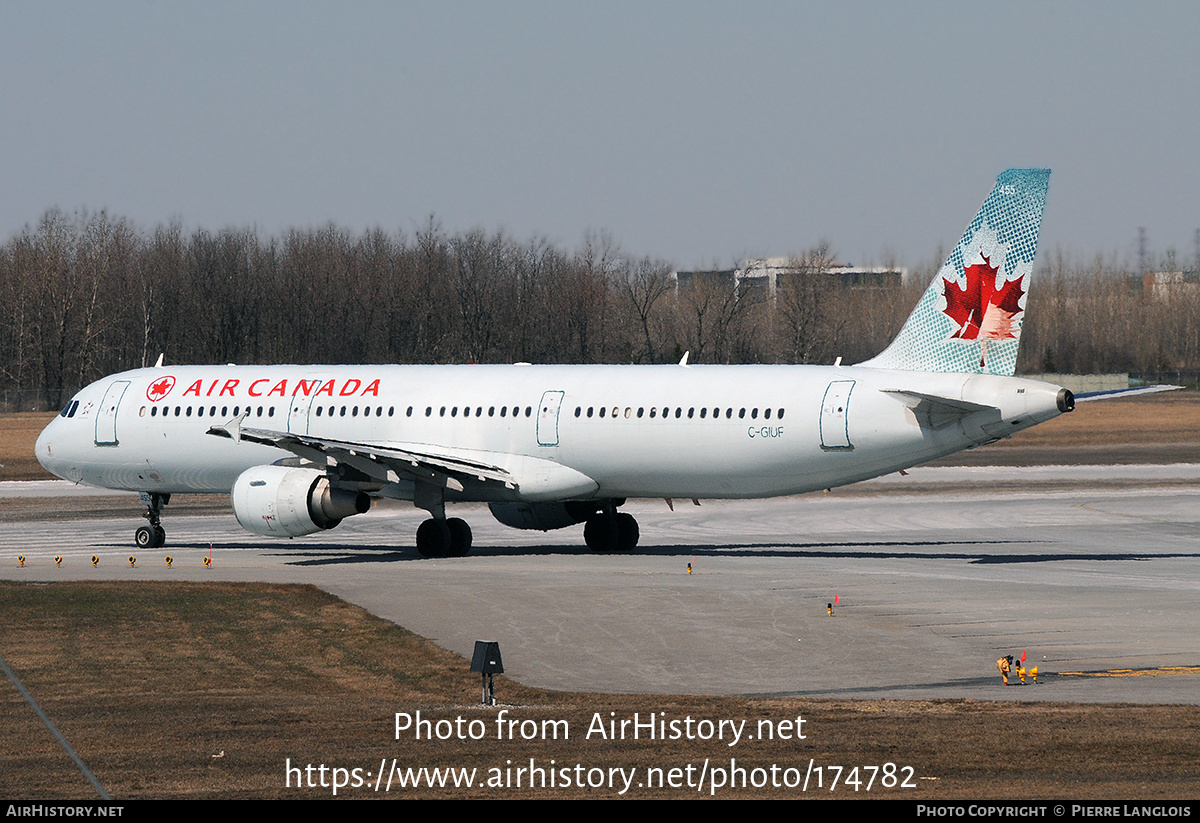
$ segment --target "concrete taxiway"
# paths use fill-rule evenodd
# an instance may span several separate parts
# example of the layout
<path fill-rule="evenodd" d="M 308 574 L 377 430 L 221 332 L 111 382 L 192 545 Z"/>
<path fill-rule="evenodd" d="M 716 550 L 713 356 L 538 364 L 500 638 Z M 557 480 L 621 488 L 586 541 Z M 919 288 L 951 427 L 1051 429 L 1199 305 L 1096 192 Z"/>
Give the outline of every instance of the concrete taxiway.
<path fill-rule="evenodd" d="M 764 501 L 676 501 L 672 512 L 663 501 L 633 501 L 626 508 L 641 522 L 641 544 L 633 555 L 593 555 L 583 547 L 579 528 L 542 534 L 506 529 L 479 506 L 454 507 L 474 528 L 476 550 L 466 558 L 424 560 L 410 547 L 423 514 L 406 505 L 383 506 L 330 532 L 284 542 L 249 535 L 229 516 L 166 511 L 167 548 L 135 553 L 132 532 L 141 523 L 136 498 L 113 498 L 119 517 L 9 522 L 0 541 L 0 577 L 19 580 L 252 580 L 313 583 L 469 657 L 475 639 L 499 640 L 508 674 L 532 686 L 577 690 L 892 698 L 945 698 L 1200 703 L 1200 465 L 1043 467 L 1036 469 L 922 469 L 832 493 Z M 995 660 L 1024 650 L 1041 671 L 1039 685 L 1002 687 Z M 65 485 L 0 484 L 0 497 L 78 494 Z"/>

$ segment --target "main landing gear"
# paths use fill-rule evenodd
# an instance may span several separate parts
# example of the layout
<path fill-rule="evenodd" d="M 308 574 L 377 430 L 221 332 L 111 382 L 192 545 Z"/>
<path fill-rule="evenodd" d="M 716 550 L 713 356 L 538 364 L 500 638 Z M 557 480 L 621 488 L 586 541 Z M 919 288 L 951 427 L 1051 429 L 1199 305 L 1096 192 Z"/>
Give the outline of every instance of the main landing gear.
<path fill-rule="evenodd" d="M 602 553 L 613 552 L 631 552 L 638 542 L 641 533 L 636 519 L 631 514 L 618 512 L 610 507 L 589 516 L 585 523 L 584 536 L 586 545 L 594 552 Z"/>
<path fill-rule="evenodd" d="M 414 503 L 417 507 L 426 509 L 432 515 L 419 526 L 416 536 L 416 546 L 420 555 L 427 558 L 456 557 L 465 556 L 470 550 L 472 542 L 472 533 L 468 524 L 461 518 L 446 518 L 444 499 L 444 491 L 441 487 L 426 483 L 417 483 L 414 490 Z"/>
<path fill-rule="evenodd" d="M 170 499 L 170 494 L 150 493 L 142 492 L 139 497 L 147 506 L 147 511 L 143 515 L 148 521 L 149 525 L 138 528 L 135 533 L 135 544 L 139 549 L 161 548 L 165 543 L 165 531 L 161 525 L 160 518 L 162 507 L 168 504 Z"/>
<path fill-rule="evenodd" d="M 472 533 L 469 525 L 460 518 L 440 518 L 432 517 L 423 522 L 417 530 L 416 539 L 417 550 L 423 557 L 430 558 L 465 556 L 470 550 L 472 542 Z"/>

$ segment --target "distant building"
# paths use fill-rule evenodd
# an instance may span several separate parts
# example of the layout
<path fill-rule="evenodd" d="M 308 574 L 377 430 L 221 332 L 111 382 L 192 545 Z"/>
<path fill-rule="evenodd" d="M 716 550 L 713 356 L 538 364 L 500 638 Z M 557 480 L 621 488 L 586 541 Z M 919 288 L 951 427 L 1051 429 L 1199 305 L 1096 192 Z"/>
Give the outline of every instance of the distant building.
<path fill-rule="evenodd" d="M 1174 271 L 1172 272 L 1146 272 L 1142 277 L 1143 293 L 1146 297 L 1152 297 L 1159 300 L 1168 301 L 1197 294 L 1200 290 L 1200 271 Z"/>
<path fill-rule="evenodd" d="M 745 260 L 738 268 L 706 271 L 678 271 L 671 274 L 678 288 L 687 289 L 699 283 L 706 283 L 737 290 L 739 296 L 754 293 L 761 293 L 773 298 L 779 286 L 791 277 L 816 277 L 829 278 L 822 282 L 832 288 L 869 289 L 898 289 L 908 277 L 907 268 L 882 266 L 870 267 L 836 264 L 817 271 L 807 270 L 793 258 L 772 257 Z"/>

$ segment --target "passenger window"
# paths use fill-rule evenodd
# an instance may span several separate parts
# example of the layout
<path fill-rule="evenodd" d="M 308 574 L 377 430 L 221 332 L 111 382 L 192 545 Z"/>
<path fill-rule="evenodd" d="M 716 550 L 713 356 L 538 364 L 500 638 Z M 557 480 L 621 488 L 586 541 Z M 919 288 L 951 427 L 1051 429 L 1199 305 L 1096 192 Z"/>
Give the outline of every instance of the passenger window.
<path fill-rule="evenodd" d="M 190 417 L 192 414 L 192 408 L 193 407 L 190 406 L 186 407 L 185 416 Z"/>
<path fill-rule="evenodd" d="M 607 408 L 605 407 L 601 407 L 599 414 L 600 418 L 604 418 L 606 415 Z"/>
<path fill-rule="evenodd" d="M 353 417 L 357 417 L 358 415 L 359 407 L 356 405 L 352 407 L 351 412 L 351 416 Z"/>
<path fill-rule="evenodd" d="M 503 418 L 507 416 L 507 407 L 503 406 L 500 409 L 500 416 Z"/>
<path fill-rule="evenodd" d="M 210 407 L 210 416 L 216 416 L 216 408 L 217 407 L 214 406 Z"/>
<path fill-rule="evenodd" d="M 495 415 L 495 406 L 490 406 L 488 412 L 488 416 L 490 417 L 494 417 Z M 578 417 L 578 413 L 577 411 L 577 415 Z"/>
<path fill-rule="evenodd" d="M 631 407 L 626 407 L 624 414 L 625 419 L 630 419 L 632 412 L 632 411 Z"/>
<path fill-rule="evenodd" d="M 146 414 L 147 409 L 143 405 L 140 409 L 139 416 L 144 417 Z"/>
<path fill-rule="evenodd" d="M 430 417 L 432 414 L 432 407 L 427 407 L 425 414 L 426 417 Z"/>
<path fill-rule="evenodd" d="M 675 415 L 676 419 L 677 419 L 681 418 L 682 414 L 682 407 L 680 407 L 675 409 Z"/>
<path fill-rule="evenodd" d="M 777 418 L 779 419 L 783 419 L 785 410 L 781 407 L 778 411 Z"/>
<path fill-rule="evenodd" d="M 345 417 L 346 413 L 347 407 L 343 405 L 343 406 L 340 407 L 339 414 L 340 417 Z M 260 411 L 261 413 L 261 408 Z"/>
<path fill-rule="evenodd" d="M 525 410 L 525 415 L 527 418 L 532 416 L 532 408 L 528 405 Z"/>
<path fill-rule="evenodd" d="M 322 415 L 323 408 L 318 406 L 316 409 L 316 416 L 321 417 Z"/>
<path fill-rule="evenodd" d="M 482 406 L 476 408 L 476 417 L 478 417 L 482 416 Z"/>
<path fill-rule="evenodd" d="M 363 413 L 364 417 L 369 417 L 371 411 L 369 406 L 365 406 L 363 409 Z"/>
<path fill-rule="evenodd" d="M 267 410 L 267 416 L 269 417 L 273 417 L 274 415 L 275 407 L 268 407 Z"/>
<path fill-rule="evenodd" d="M 758 409 L 755 407 L 751 412 L 751 418 L 753 419 L 757 419 L 758 413 Z"/>
<path fill-rule="evenodd" d="M 746 410 L 745 408 L 741 408 L 738 415 L 740 420 L 745 418 Z"/>
<path fill-rule="evenodd" d="M 649 415 L 651 419 L 652 419 L 656 418 L 657 411 L 657 407 L 651 407 L 650 410 Z"/>
<path fill-rule="evenodd" d="M 640 420 L 643 416 L 644 412 L 644 407 L 639 407 L 637 411 L 637 416 Z"/>
<path fill-rule="evenodd" d="M 694 410 L 695 412 L 694 406 L 693 408 L 689 408 L 688 413 L 687 415 L 690 420 L 694 417 Z"/>
<path fill-rule="evenodd" d="M 588 407 L 586 416 L 590 419 L 593 415 L 593 407 Z"/>
<path fill-rule="evenodd" d="M 768 407 L 764 409 L 764 419 L 765 419 L 769 420 L 771 416 L 771 409 Z"/>
<path fill-rule="evenodd" d="M 153 417 L 157 416 L 157 407 L 151 407 L 151 416 Z"/>
<path fill-rule="evenodd" d="M 573 415 L 577 418 L 581 417 L 582 408 L 577 406 Z"/>

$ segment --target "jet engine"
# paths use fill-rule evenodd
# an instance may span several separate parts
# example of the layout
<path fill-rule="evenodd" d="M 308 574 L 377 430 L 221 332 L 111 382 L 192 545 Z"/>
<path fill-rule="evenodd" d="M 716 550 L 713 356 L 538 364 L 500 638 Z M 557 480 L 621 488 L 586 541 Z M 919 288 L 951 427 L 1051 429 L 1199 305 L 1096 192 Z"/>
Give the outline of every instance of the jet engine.
<path fill-rule="evenodd" d="M 504 525 L 519 529 L 547 531 L 571 526 L 583 522 L 600 508 L 598 503 L 590 501 L 570 501 L 549 503 L 489 503 L 489 508 L 496 519 Z"/>
<path fill-rule="evenodd" d="M 266 465 L 248 469 L 239 476 L 232 489 L 232 503 L 238 521 L 247 530 L 267 536 L 298 536 L 336 527 L 344 517 L 369 511 L 371 499 L 364 493 L 332 486 L 324 472 L 314 469 Z"/>

